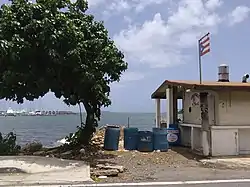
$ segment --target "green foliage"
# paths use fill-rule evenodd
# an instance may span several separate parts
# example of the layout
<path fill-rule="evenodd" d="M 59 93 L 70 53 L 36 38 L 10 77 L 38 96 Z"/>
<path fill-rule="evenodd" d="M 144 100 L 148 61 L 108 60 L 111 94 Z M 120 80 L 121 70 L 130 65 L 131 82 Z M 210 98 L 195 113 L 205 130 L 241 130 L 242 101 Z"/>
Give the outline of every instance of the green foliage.
<path fill-rule="evenodd" d="M 80 142 L 81 139 L 84 135 L 84 127 L 82 126 L 77 126 L 77 131 L 75 133 L 71 133 L 65 138 L 68 143 L 69 141 L 69 145 L 74 147 L 75 146 L 79 146 L 77 145 L 81 144 L 81 140 Z"/>
<path fill-rule="evenodd" d="M 12 132 L 8 133 L 6 136 L 2 137 L 4 136 L 0 133 L 0 154 L 1 156 L 8 155 L 14 155 L 18 154 L 21 148 L 19 145 L 16 145 L 16 134 L 15 134 Z"/>
<path fill-rule="evenodd" d="M 178 112 L 178 114 L 183 114 L 184 113 L 184 109 L 180 109 Z"/>
<path fill-rule="evenodd" d="M 127 68 L 127 63 L 123 61 L 124 55 L 118 50 L 113 41 L 109 38 L 108 33 L 102 22 L 96 21 L 92 15 L 86 14 L 87 4 L 85 0 L 77 0 L 74 4 L 69 0 L 37 0 L 36 3 L 32 3 L 27 0 L 12 0 L 10 5 L 3 5 L 0 10 L 0 99 L 5 99 L 15 101 L 21 103 L 26 99 L 32 101 L 41 97 L 50 91 L 54 92 L 55 96 L 59 98 L 63 97 L 66 104 L 73 105 L 83 103 L 87 114 L 86 121 L 84 127 L 84 138 L 81 138 L 81 143 L 87 144 L 93 133 L 98 120 L 100 120 L 102 106 L 107 106 L 111 104 L 109 97 L 110 89 L 110 83 L 119 81 L 121 75 Z"/>

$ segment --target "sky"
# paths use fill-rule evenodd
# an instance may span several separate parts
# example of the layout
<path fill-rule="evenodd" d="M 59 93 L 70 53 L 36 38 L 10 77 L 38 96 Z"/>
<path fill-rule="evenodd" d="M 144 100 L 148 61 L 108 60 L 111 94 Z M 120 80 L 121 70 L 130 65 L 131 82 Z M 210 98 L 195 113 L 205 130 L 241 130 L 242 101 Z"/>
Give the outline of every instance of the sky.
<path fill-rule="evenodd" d="M 202 76 L 203 80 L 217 81 L 218 65 L 225 64 L 229 65 L 230 73 L 230 81 L 241 81 L 242 76 L 246 73 L 250 73 L 249 47 L 250 41 L 250 0 L 157 0 L 88 0 L 89 8 L 88 12 L 94 15 L 97 20 L 102 20 L 109 32 L 110 37 L 114 40 L 118 48 L 124 52 L 126 60 L 129 66 L 127 71 L 123 74 L 119 83 L 115 83 L 111 85 L 111 97 L 112 105 L 104 110 L 115 112 L 155 112 L 155 101 L 151 99 L 151 95 L 164 80 L 199 80 L 198 65 L 198 39 L 208 32 L 210 32 L 211 52 L 202 57 Z M 43 98 L 31 103 L 27 102 L 22 105 L 18 105 L 12 102 L 0 101 L 0 109 L 5 109 L 9 107 L 20 109 L 21 108 L 35 109 L 78 110 L 74 107 L 69 108 L 60 100 L 56 99 L 51 92 Z"/>

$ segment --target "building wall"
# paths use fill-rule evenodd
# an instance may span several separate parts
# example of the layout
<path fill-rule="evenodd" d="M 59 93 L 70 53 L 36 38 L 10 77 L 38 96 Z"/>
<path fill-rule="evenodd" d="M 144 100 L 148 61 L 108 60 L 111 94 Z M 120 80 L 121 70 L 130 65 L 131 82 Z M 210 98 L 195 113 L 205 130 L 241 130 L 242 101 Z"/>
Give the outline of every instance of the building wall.
<path fill-rule="evenodd" d="M 193 103 L 191 97 L 195 94 L 199 94 L 196 92 L 186 92 L 184 95 L 183 110 L 184 108 L 183 121 L 184 123 L 201 124 L 201 117 L 200 108 L 199 104 L 197 104 Z"/>
<path fill-rule="evenodd" d="M 201 128 L 199 128 L 193 127 L 193 145 L 192 149 L 198 152 L 201 152 L 202 150 L 202 133 Z"/>
<path fill-rule="evenodd" d="M 215 130 L 212 130 L 211 136 L 212 140 L 212 152 L 213 156 L 226 155 L 250 154 L 250 143 L 249 145 L 250 139 L 250 92 L 243 92 L 237 91 L 229 92 L 225 92 L 221 91 L 223 92 L 218 92 L 218 98 L 219 96 L 218 105 L 218 112 L 217 116 L 218 116 L 217 126 Z"/>
<path fill-rule="evenodd" d="M 219 105 L 218 116 L 219 120 L 218 125 L 250 125 L 250 92 L 238 92 L 234 91 L 236 92 L 219 92 Z"/>
<path fill-rule="evenodd" d="M 250 92 L 241 92 L 237 91 L 231 92 L 222 92 L 224 91 L 211 94 L 209 94 L 208 102 L 209 106 L 208 110 L 209 112 L 209 122 L 211 126 L 211 149 L 212 156 L 224 156 L 229 155 L 250 154 Z M 183 118 L 183 123 L 198 125 L 201 124 L 200 107 L 198 104 L 193 104 L 191 97 L 196 92 L 186 92 L 183 101 L 183 107 L 184 111 Z M 193 128 L 193 132 L 190 134 L 189 132 L 186 134 L 191 135 L 191 139 L 185 138 L 186 142 L 184 143 L 191 141 L 193 149 L 200 149 L 202 144 L 201 137 L 201 131 L 196 128 Z"/>
<path fill-rule="evenodd" d="M 239 154 L 250 154 L 250 129 L 240 129 L 238 130 L 239 138 L 238 136 L 239 140 L 238 140 L 239 142 Z"/>
<path fill-rule="evenodd" d="M 238 148 L 238 136 L 237 129 L 212 129 L 211 132 L 211 138 L 212 152 L 212 156 L 225 156 L 238 155 L 239 153 Z"/>
<path fill-rule="evenodd" d="M 191 127 L 188 127 L 182 126 L 180 127 L 181 143 L 182 145 L 187 147 L 191 147 Z"/>
<path fill-rule="evenodd" d="M 183 123 L 199 124 L 200 126 L 201 122 L 201 113 L 200 104 L 199 100 L 200 100 L 199 96 L 199 92 L 187 92 L 184 94 L 183 105 L 184 112 L 183 117 Z M 212 126 L 213 125 L 216 123 L 215 116 L 215 97 L 213 94 L 209 94 L 208 97 L 208 102 L 209 122 Z M 193 100 L 192 98 L 196 97 L 197 96 L 198 96 L 197 99 Z"/>

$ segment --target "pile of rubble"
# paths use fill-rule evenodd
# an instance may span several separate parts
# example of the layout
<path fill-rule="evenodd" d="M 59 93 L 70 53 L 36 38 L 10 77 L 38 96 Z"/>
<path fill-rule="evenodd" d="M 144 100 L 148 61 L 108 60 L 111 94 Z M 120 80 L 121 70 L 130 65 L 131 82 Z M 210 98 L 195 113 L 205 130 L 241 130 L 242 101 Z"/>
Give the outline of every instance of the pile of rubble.
<path fill-rule="evenodd" d="M 93 137 L 92 140 L 92 144 L 96 145 L 102 148 L 103 148 L 104 144 L 105 131 L 107 127 L 108 126 L 104 126 L 99 129 L 97 131 Z M 124 136 L 124 130 L 123 132 L 124 127 L 123 126 L 119 126 L 120 128 L 120 135 L 119 144 L 119 148 L 120 152 L 121 150 L 125 150 L 123 148 L 124 140 L 123 142 Z"/>
<path fill-rule="evenodd" d="M 103 178 L 109 177 L 118 176 L 118 174 L 124 172 L 124 167 L 119 165 L 114 165 L 107 163 L 103 164 L 96 164 L 96 165 L 91 167 L 91 175 L 96 177 Z M 97 146 L 101 148 L 102 149 L 104 145 L 105 129 L 106 131 L 107 126 L 104 126 L 97 130 L 97 131 L 93 137 L 92 140 L 92 144 Z M 123 127 L 120 127 L 121 131 L 120 131 L 119 150 L 123 150 L 123 141 L 124 137 L 123 132 Z"/>
<path fill-rule="evenodd" d="M 100 147 L 103 147 L 104 145 L 104 139 L 106 127 L 101 127 L 101 128 L 97 130 L 97 131 L 93 137 L 92 140 L 92 144 L 96 145 Z"/>
<path fill-rule="evenodd" d="M 122 166 L 116 165 L 112 165 L 107 163 L 105 164 L 98 164 L 94 167 L 91 168 L 91 175 L 97 177 L 102 178 L 114 176 L 118 176 L 119 173 L 123 173 L 124 171 L 124 167 Z"/>

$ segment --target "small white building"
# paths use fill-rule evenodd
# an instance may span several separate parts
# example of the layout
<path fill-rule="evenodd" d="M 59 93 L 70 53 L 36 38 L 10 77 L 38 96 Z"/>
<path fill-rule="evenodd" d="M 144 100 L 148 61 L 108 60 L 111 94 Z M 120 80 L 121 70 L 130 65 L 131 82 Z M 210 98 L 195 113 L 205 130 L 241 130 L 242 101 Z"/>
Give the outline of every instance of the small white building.
<path fill-rule="evenodd" d="M 161 118 L 161 112 L 160 103 L 161 99 L 167 99 L 167 124 L 178 123 L 177 114 L 177 99 L 182 99 L 183 113 L 183 119 L 179 126 L 181 130 L 181 139 L 182 145 L 190 147 L 193 151 L 206 156 L 224 156 L 235 155 L 250 154 L 250 83 L 244 82 L 248 77 L 248 75 L 244 77 L 244 81 L 240 82 L 229 82 L 228 67 L 225 65 L 219 67 L 219 80 L 212 82 L 203 81 L 200 85 L 200 81 L 175 81 L 167 80 L 163 82 L 157 90 L 153 93 L 151 97 L 156 100 L 156 126 L 160 128 Z M 220 70 L 224 68 L 224 74 L 222 70 Z"/>

